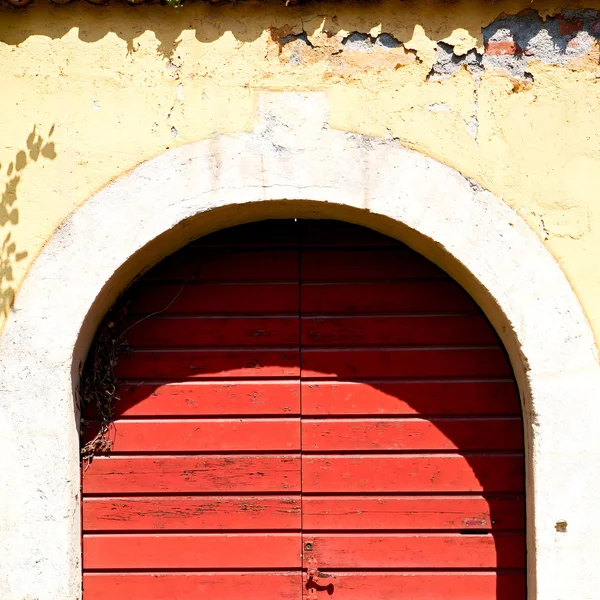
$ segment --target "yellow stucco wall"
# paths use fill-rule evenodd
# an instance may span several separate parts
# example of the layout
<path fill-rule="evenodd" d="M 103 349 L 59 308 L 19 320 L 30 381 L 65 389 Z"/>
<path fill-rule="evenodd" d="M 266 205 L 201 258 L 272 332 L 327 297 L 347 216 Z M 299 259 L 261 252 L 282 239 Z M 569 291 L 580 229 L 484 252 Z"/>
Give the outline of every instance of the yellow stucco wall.
<path fill-rule="evenodd" d="M 257 113 L 257 93 L 262 90 L 325 90 L 331 103 L 330 126 L 341 130 L 399 138 L 404 144 L 453 167 L 504 199 L 531 224 L 566 272 L 600 340 L 600 210 L 595 210 L 600 182 L 600 65 L 597 39 L 586 54 L 557 65 L 533 61 L 528 66 L 533 82 L 488 68 L 477 78 L 462 66 L 451 77 L 428 80 L 440 40 L 451 44 L 459 58 L 473 48 L 483 52 L 482 30 L 500 16 L 534 8 L 543 17 L 558 14 L 566 5 L 531 3 L 527 0 L 502 2 L 443 2 L 432 0 L 408 0 L 404 2 L 318 3 L 285 6 L 284 2 L 243 3 L 236 5 L 189 4 L 177 12 L 166 6 L 93 6 L 81 1 L 58 7 L 40 1 L 21 11 L 0 6 L 0 140 L 1 201 L 0 206 L 0 330 L 5 320 L 12 298 L 43 245 L 68 214 L 121 173 L 169 148 L 218 134 L 252 130 Z M 354 31 L 374 36 L 386 32 L 404 44 L 396 48 L 373 47 L 369 54 L 341 46 L 341 40 Z M 288 44 L 280 39 L 304 31 L 312 46 L 292 37 Z M 568 6 L 600 10 L 600 0 Z"/>

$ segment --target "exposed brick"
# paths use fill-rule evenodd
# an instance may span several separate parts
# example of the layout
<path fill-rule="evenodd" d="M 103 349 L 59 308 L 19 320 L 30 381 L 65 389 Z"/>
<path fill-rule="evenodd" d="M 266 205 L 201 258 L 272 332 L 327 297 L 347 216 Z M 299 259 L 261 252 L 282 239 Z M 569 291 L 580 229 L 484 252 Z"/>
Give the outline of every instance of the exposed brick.
<path fill-rule="evenodd" d="M 559 22 L 559 31 L 560 35 L 571 35 L 582 31 L 584 24 L 583 20 L 564 20 L 562 18 Z"/>
<path fill-rule="evenodd" d="M 512 41 L 490 41 L 486 46 L 485 50 L 486 54 L 490 56 L 509 55 L 513 55 L 522 54 L 523 52 L 520 46 L 516 42 Z"/>

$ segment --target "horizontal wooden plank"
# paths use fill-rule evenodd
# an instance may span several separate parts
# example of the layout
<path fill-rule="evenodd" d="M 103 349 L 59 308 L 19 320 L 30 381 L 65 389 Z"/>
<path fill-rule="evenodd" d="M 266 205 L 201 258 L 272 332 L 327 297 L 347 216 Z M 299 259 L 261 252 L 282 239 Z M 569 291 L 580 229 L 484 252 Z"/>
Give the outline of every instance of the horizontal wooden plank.
<path fill-rule="evenodd" d="M 267 317 L 175 317 L 156 316 L 143 320 L 131 321 L 132 326 L 127 332 L 126 336 L 129 347 L 140 347 L 238 347 L 295 346 L 299 344 L 299 322 L 297 316 Z"/>
<path fill-rule="evenodd" d="M 248 248 L 240 249 L 224 248 L 212 249 L 195 246 L 188 246 L 166 258 L 144 275 L 145 281 L 154 280 L 183 282 L 192 279 L 199 281 L 247 282 L 276 281 L 296 281 L 299 276 L 299 251 L 294 249 L 256 249 Z"/>
<path fill-rule="evenodd" d="M 302 586 L 302 573 L 298 570 L 268 573 L 262 572 L 241 573 L 237 572 L 212 572 L 154 573 L 83 573 L 83 600 L 186 600 L 209 597 L 214 600 L 262 600 L 269 598 L 287 600 L 299 600 Z"/>
<path fill-rule="evenodd" d="M 519 415 L 521 411 L 517 387 L 514 381 L 451 381 L 399 382 L 380 381 L 364 382 L 347 382 L 325 381 L 301 382 L 303 415 L 330 415 L 334 416 L 353 415 L 437 415 L 496 414 Z"/>
<path fill-rule="evenodd" d="M 201 416 L 256 415 L 297 415 L 300 411 L 300 387 L 298 381 L 266 381 L 255 380 L 246 382 L 214 382 L 198 381 L 191 383 L 159 383 L 119 384 L 117 391 L 118 399 L 115 403 L 114 418 L 125 417 Z M 96 406 L 88 405 L 84 409 L 84 415 L 88 418 L 97 418 Z"/>
<path fill-rule="evenodd" d="M 287 493 L 300 491 L 300 457 L 296 455 L 262 455 L 258 456 L 230 455 L 213 455 L 209 456 L 96 457 L 83 473 L 83 492 L 98 494 L 144 493 L 209 493 L 232 492 L 258 493 L 265 492 L 282 492 Z"/>
<path fill-rule="evenodd" d="M 461 496 L 404 496 L 396 497 L 382 496 L 378 497 L 368 496 L 304 496 L 302 500 L 302 517 L 304 530 L 480 530 L 515 530 L 524 528 L 524 500 L 522 496 L 504 497 Z"/>
<path fill-rule="evenodd" d="M 140 280 L 129 293 L 130 300 L 129 309 L 130 314 L 144 314 L 160 312 L 165 314 L 250 315 L 297 314 L 299 305 L 299 286 L 297 282 L 289 283 L 206 284 L 188 283 L 187 284 L 146 282 Z"/>
<path fill-rule="evenodd" d="M 83 569 L 175 569 L 260 568 L 266 570 L 277 568 L 290 568 L 299 567 L 301 560 L 301 533 L 266 533 L 170 534 L 88 534 L 83 536 Z"/>
<path fill-rule="evenodd" d="M 481 450 L 490 451 L 507 450 L 523 450 L 523 428 L 520 418 L 434 418 L 429 420 L 421 419 L 354 419 L 302 420 L 302 446 L 304 451 L 362 451 L 395 450 L 426 451 L 430 450 L 443 451 L 459 450 L 466 451 Z"/>
<path fill-rule="evenodd" d="M 197 239 L 189 246 L 214 247 L 263 247 L 267 248 L 276 247 L 297 247 L 300 242 L 300 221 L 293 219 L 270 219 L 249 223 L 226 228 L 209 234 Z"/>
<path fill-rule="evenodd" d="M 235 418 L 237 419 L 210 419 L 192 420 L 170 419 L 118 420 L 111 423 L 107 438 L 111 442 L 110 453 L 160 452 L 164 453 L 175 452 L 244 451 L 283 451 L 300 450 L 300 420 L 289 418 L 259 419 Z M 85 431 L 90 433 L 84 440 L 93 439 L 98 429 L 96 422 L 91 422 Z"/>
<path fill-rule="evenodd" d="M 237 572 L 212 572 L 154 573 L 83 573 L 83 600 L 189 600 L 193 598 L 210 598 L 214 600 L 264 600 L 268 598 L 287 600 L 299 600 L 302 586 L 302 576 L 300 570 L 268 573 L 262 572 L 241 573 Z"/>
<path fill-rule="evenodd" d="M 483 315 L 464 315 L 453 314 L 420 316 L 414 315 L 388 315 L 316 317 L 303 317 L 301 321 L 303 347 L 317 347 L 378 346 L 460 345 L 492 345 L 498 342 L 495 332 Z"/>
<path fill-rule="evenodd" d="M 150 379 L 182 380 L 199 378 L 208 379 L 220 379 L 284 377 L 296 377 L 300 374 L 298 349 L 283 349 L 177 350 L 166 351 L 160 350 L 138 350 L 119 357 L 115 372 L 116 376 L 121 379 Z"/>
<path fill-rule="evenodd" d="M 358 456 L 350 455 L 302 456 L 302 492 L 336 493 L 351 492 L 359 493 L 448 492 L 454 493 L 475 492 L 495 493 L 500 492 L 522 492 L 524 488 L 524 463 L 522 455 L 487 454 L 459 455 L 374 455 Z"/>
<path fill-rule="evenodd" d="M 190 496 L 158 497 L 83 498 L 83 531 L 188 530 L 203 530 L 299 529 L 301 525 L 301 496 Z"/>
<path fill-rule="evenodd" d="M 399 280 L 409 278 L 448 278 L 447 274 L 427 259 L 411 250 L 402 248 L 383 248 L 379 249 L 303 249 L 301 256 L 301 276 L 302 282 L 368 281 L 385 280 Z"/>
<path fill-rule="evenodd" d="M 511 377 L 512 369 L 502 348 L 475 347 L 469 348 L 383 348 L 329 349 L 302 349 L 302 378 L 419 378 L 430 377 L 434 378 L 453 377 Z"/>
<path fill-rule="evenodd" d="M 407 248 L 401 242 L 366 227 L 336 220 L 315 220 L 307 219 L 298 221 L 301 231 L 301 244 L 303 248 L 314 247 L 366 247 L 370 246 L 381 247 L 400 247 Z"/>
<path fill-rule="evenodd" d="M 301 286 L 301 312 L 305 314 L 318 315 L 370 313 L 414 313 L 447 312 L 479 313 L 479 308 L 463 289 L 452 280 L 423 281 L 357 283 L 306 283 Z"/>
<path fill-rule="evenodd" d="M 523 534 L 486 534 L 464 535 L 453 533 L 427 534 L 338 534 L 303 534 L 303 541 L 305 566 L 313 556 L 321 570 L 334 569 L 402 568 L 406 569 L 437 568 L 480 568 L 523 569 L 525 565 L 525 540 Z M 310 552 L 306 547 L 306 543 L 313 544 Z"/>
<path fill-rule="evenodd" d="M 423 600 L 526 600 L 526 578 L 524 572 L 507 572 L 386 572 L 335 572 L 332 577 L 321 576 L 317 590 L 317 596 L 327 597 L 327 593 L 345 600 L 389 600 L 396 599 Z M 309 590 L 305 589 L 303 597 L 307 599 L 311 597 Z"/>

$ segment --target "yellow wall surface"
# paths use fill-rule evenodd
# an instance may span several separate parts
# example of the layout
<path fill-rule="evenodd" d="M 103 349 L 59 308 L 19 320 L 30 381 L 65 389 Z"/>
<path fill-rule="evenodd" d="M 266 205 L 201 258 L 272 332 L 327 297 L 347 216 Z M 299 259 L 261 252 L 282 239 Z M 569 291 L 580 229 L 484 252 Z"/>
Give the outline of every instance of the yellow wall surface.
<path fill-rule="evenodd" d="M 228 4 L 190 3 L 176 12 L 170 6 L 113 4 L 98 7 L 81 1 L 59 7 L 41 0 L 20 11 L 0 4 L 0 177 L 0 329 L 26 272 L 54 231 L 71 212 L 116 177 L 168 148 L 217 134 L 252 130 L 257 116 L 257 94 L 263 90 L 323 91 L 330 101 L 330 128 L 399 139 L 403 144 L 451 166 L 502 198 L 531 225 L 564 269 L 600 341 L 600 209 L 596 209 L 600 178 L 600 65 L 595 10 L 600 9 L 600 1 L 563 5 L 518 1 L 480 2 L 423 0 L 289 4 L 268 1 Z M 495 51 L 491 42 L 486 67 L 467 68 L 469 57 L 486 55 L 483 30 L 503 16 L 522 12 L 527 24 L 519 35 L 527 37 L 535 23 L 551 23 L 566 46 L 556 56 L 521 47 L 515 60 L 528 68 L 524 76 L 506 55 L 501 29 Z M 450 74 L 436 74 L 440 41 L 453 48 L 457 68 Z M 383 33 L 402 43 L 385 46 Z M 579 53 L 582 41 L 590 43 Z"/>

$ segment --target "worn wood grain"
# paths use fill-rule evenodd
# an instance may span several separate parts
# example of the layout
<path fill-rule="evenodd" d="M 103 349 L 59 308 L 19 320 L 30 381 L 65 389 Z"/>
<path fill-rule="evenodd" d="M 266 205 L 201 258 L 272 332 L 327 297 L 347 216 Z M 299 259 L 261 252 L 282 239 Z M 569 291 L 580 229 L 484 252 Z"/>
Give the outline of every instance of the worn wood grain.
<path fill-rule="evenodd" d="M 304 349 L 302 353 L 302 379 L 331 378 L 344 379 L 359 378 L 386 378 L 503 377 L 511 376 L 512 370 L 502 348 L 402 348 Z"/>
<path fill-rule="evenodd" d="M 304 553 L 304 562 L 307 566 L 311 557 L 315 558 L 320 569 L 376 569 L 397 568 L 407 569 L 436 568 L 484 568 L 523 569 L 525 565 L 525 541 L 522 534 L 486 534 L 464 535 L 454 533 L 418 534 L 397 534 L 387 533 L 367 534 L 351 533 L 347 534 L 335 533 L 303 535 Z M 306 543 L 312 544 L 312 550 L 307 551 Z"/>
<path fill-rule="evenodd" d="M 383 450 L 406 451 L 447 451 L 451 450 L 470 451 L 478 450 L 493 451 L 504 450 L 517 451 L 523 448 L 523 430 L 521 420 L 516 417 L 498 417 L 494 418 L 461 418 L 403 419 L 302 419 L 302 436 L 303 450 L 331 452 L 340 451 L 378 451 Z"/>
<path fill-rule="evenodd" d="M 218 348 L 227 347 L 251 347 L 294 346 L 299 344 L 298 316 L 286 316 L 224 317 L 216 316 L 208 317 L 188 316 L 176 317 L 155 316 L 141 321 L 129 321 L 133 325 L 127 334 L 127 340 L 130 347 L 135 348 L 151 347 L 160 348 L 187 347 L 201 348 L 206 347 Z"/>
<path fill-rule="evenodd" d="M 182 496 L 110 497 L 95 497 L 83 499 L 83 521 L 84 531 L 184 530 L 206 530 L 299 529 L 301 524 L 301 499 L 299 495 L 285 496 Z"/>
<path fill-rule="evenodd" d="M 497 335 L 482 315 L 440 314 L 430 315 L 391 315 L 303 317 L 301 321 L 302 331 L 302 343 L 304 347 L 334 347 L 379 346 L 462 345 L 497 345 Z"/>
<path fill-rule="evenodd" d="M 256 456 L 238 455 L 185 455 L 178 456 L 130 457 L 126 456 L 96 457 L 83 474 L 83 494 L 158 493 L 204 493 L 237 492 L 253 493 L 268 492 L 300 492 L 300 459 L 298 455 L 260 455 Z"/>
<path fill-rule="evenodd" d="M 288 418 L 262 419 L 235 418 L 237 419 L 169 419 L 119 420 L 111 423 L 107 437 L 111 441 L 110 454 L 126 453 L 155 452 L 167 453 L 178 452 L 276 451 L 300 451 L 300 420 Z M 93 424 L 89 429 L 91 436 L 95 430 Z"/>
<path fill-rule="evenodd" d="M 373 381 L 367 382 L 319 381 L 301 382 L 303 415 L 329 415 L 333 416 L 356 415 L 370 415 L 374 416 L 397 415 L 485 415 L 489 414 L 506 415 L 520 415 L 520 401 L 516 385 L 512 379 L 496 381 L 467 380 L 427 381 L 414 382 L 410 381 Z"/>
<path fill-rule="evenodd" d="M 522 496 L 495 497 L 471 496 L 325 496 L 310 496 L 304 495 L 302 501 L 303 529 L 308 530 L 453 530 L 518 530 L 524 527 L 524 500 Z"/>
<path fill-rule="evenodd" d="M 524 488 L 523 457 L 518 454 L 473 454 L 462 456 L 457 454 L 435 455 L 408 455 L 331 455 L 319 456 L 303 455 L 302 460 L 302 488 L 305 493 L 313 492 L 328 493 L 353 492 L 359 493 L 442 492 L 460 493 L 469 492 L 522 492 Z"/>
<path fill-rule="evenodd" d="M 119 385 L 117 392 L 118 398 L 115 404 L 115 418 L 124 417 L 178 417 L 276 415 L 300 415 L 300 390 L 298 381 L 283 381 L 255 380 L 246 382 L 232 381 L 196 381 L 192 383 L 136 383 Z M 87 405 L 84 413 L 86 417 L 91 419 L 98 418 L 95 406 Z"/>
<path fill-rule="evenodd" d="M 273 377 L 286 378 L 299 376 L 299 350 L 292 348 L 275 350 L 269 349 L 191 350 L 136 350 L 120 358 L 116 370 L 116 376 L 121 379 L 149 379 L 180 380 L 201 378 L 206 379 L 266 378 Z"/>

